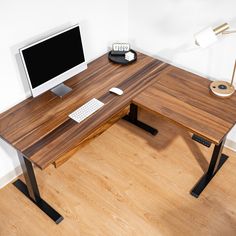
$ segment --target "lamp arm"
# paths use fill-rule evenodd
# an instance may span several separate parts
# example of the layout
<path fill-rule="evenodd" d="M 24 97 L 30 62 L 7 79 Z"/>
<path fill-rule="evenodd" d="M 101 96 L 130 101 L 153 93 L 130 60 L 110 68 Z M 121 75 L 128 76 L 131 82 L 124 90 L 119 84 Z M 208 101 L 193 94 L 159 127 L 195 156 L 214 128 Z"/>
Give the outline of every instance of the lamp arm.
<path fill-rule="evenodd" d="M 235 75 L 236 67 L 236 59 L 235 62 L 233 72 L 230 86 L 234 85 L 233 84 L 234 79 Z"/>
<path fill-rule="evenodd" d="M 227 34 L 236 33 L 236 30 L 232 30 L 228 31 L 223 31 L 222 34 Z"/>

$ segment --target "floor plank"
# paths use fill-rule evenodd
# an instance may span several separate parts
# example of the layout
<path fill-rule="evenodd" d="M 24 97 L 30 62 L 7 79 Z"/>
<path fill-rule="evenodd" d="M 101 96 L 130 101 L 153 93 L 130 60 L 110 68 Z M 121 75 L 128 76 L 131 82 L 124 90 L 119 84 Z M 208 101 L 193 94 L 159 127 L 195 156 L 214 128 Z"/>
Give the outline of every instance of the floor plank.
<path fill-rule="evenodd" d="M 0 236 L 20 235 L 25 236 L 57 235 L 100 236 L 182 235 L 236 235 L 236 191 L 234 187 L 236 183 L 235 169 L 236 165 L 236 154 L 225 148 L 225 153 L 231 156 L 221 170 L 197 200 L 188 193 L 207 167 L 212 148 L 209 149 L 191 140 L 191 134 L 168 122 L 145 112 L 141 112 L 140 118 L 158 128 L 159 134 L 154 137 L 124 121 L 120 121 L 75 154 L 68 162 L 56 169 L 51 167 L 44 171 L 36 170 L 42 196 L 66 218 L 57 226 L 10 184 L 4 188 L 0 190 Z"/>

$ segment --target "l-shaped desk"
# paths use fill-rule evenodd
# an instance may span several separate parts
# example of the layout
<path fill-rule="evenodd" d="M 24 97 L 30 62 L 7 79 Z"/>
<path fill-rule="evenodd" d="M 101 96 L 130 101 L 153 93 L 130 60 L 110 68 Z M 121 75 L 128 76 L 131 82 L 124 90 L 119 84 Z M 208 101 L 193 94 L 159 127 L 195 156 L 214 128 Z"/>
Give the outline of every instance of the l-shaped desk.
<path fill-rule="evenodd" d="M 209 80 L 185 71 L 138 52 L 138 58 L 135 63 L 125 66 L 109 62 L 107 54 L 89 63 L 88 69 L 68 80 L 64 83 L 74 90 L 61 99 L 49 91 L 35 98 L 29 98 L 0 115 L 0 137 L 10 144 L 17 150 L 23 171 L 25 183 L 19 180 L 12 183 L 53 220 L 58 223 L 64 218 L 41 198 L 33 168 L 33 164 L 43 170 L 51 164 L 58 166 L 62 164 L 83 145 L 103 132 L 122 117 L 126 120 L 154 135 L 158 134 L 156 129 L 138 120 L 138 106 L 169 119 L 189 130 L 201 141 L 211 143 L 215 145 L 208 171 L 203 176 L 191 191 L 192 196 L 198 197 L 228 157 L 222 153 L 225 137 L 234 125 L 236 121 L 236 94 L 228 99 L 222 99 L 215 97 L 209 93 Z M 69 114 L 94 97 L 106 104 L 102 108 L 81 123 L 77 123 L 68 117 Z M 123 90 L 124 94 L 120 96 L 109 93 L 110 87 L 117 87 Z"/>

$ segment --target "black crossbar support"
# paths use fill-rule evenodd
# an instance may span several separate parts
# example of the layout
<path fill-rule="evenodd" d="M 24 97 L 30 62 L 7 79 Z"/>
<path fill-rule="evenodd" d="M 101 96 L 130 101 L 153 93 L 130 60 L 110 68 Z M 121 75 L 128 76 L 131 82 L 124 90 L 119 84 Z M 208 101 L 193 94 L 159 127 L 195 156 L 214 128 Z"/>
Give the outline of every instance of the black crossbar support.
<path fill-rule="evenodd" d="M 123 117 L 123 119 L 140 128 L 146 131 L 147 132 L 148 132 L 155 136 L 158 132 L 158 130 L 138 120 L 138 106 L 134 104 L 130 104 L 130 110 L 129 114 Z"/>
<path fill-rule="evenodd" d="M 37 183 L 34 172 L 33 167 L 31 162 L 20 153 L 18 151 L 18 154 L 23 172 L 26 184 L 20 180 L 19 179 L 14 182 L 13 185 L 19 190 L 37 206 L 46 214 L 57 224 L 59 224 L 63 219 L 64 218 L 45 201 L 41 198 Z"/>
<path fill-rule="evenodd" d="M 211 142 L 195 134 L 193 134 L 192 137 L 193 140 L 209 148 L 211 146 Z"/>

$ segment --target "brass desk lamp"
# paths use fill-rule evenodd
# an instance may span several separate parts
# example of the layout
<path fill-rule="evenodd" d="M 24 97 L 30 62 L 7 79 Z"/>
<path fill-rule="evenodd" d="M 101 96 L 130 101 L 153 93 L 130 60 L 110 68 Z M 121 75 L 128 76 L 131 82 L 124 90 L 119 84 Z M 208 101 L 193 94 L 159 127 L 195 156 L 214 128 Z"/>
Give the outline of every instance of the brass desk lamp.
<path fill-rule="evenodd" d="M 232 76 L 231 83 L 229 83 L 225 81 L 215 81 L 210 84 L 210 89 L 216 96 L 223 97 L 230 97 L 235 91 L 235 89 L 233 85 L 234 78 L 235 74 L 236 66 L 236 60 L 235 62 Z"/>
<path fill-rule="evenodd" d="M 218 40 L 217 35 L 221 34 L 227 34 L 234 33 L 236 32 L 235 30 L 231 31 L 227 31 L 229 28 L 228 22 L 223 24 L 215 28 L 214 29 L 210 27 L 205 29 L 194 35 L 195 40 L 195 44 L 199 46 L 204 48 L 207 47 Z M 215 81 L 210 84 L 210 88 L 211 92 L 217 96 L 222 97 L 228 97 L 232 95 L 234 93 L 235 89 L 233 85 L 234 78 L 236 67 L 236 61 L 235 61 L 231 83 L 229 83 L 225 81 Z"/>
<path fill-rule="evenodd" d="M 202 30 L 194 35 L 195 40 L 195 44 L 201 47 L 207 47 L 213 43 L 218 40 L 217 35 L 223 34 L 227 34 L 236 33 L 236 30 L 228 30 L 229 28 L 229 24 L 227 23 L 225 23 L 215 28 L 212 28 L 210 27 L 203 30 Z"/>

